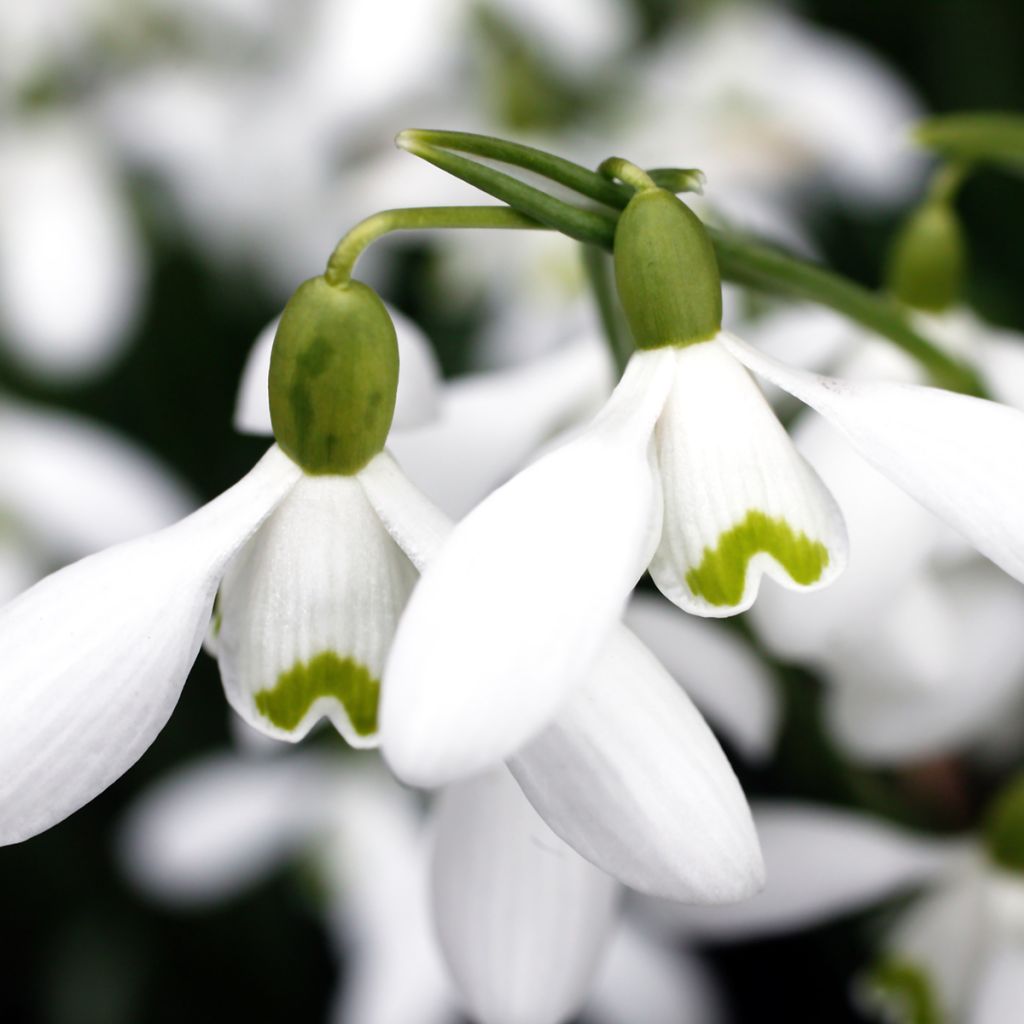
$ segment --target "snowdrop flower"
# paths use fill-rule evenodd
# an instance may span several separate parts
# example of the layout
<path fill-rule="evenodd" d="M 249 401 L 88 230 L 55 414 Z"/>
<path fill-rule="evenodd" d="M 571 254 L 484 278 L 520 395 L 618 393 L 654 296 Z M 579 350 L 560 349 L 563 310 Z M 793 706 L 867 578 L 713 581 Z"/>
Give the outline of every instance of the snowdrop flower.
<path fill-rule="evenodd" d="M 1024 992 L 1024 915 L 1024 882 L 1021 878 L 1022 797 L 1019 782 L 997 797 L 978 835 L 945 840 L 917 835 L 858 813 L 789 803 L 769 803 L 754 808 L 770 879 L 764 891 L 746 903 L 715 910 L 648 905 L 648 910 L 676 934 L 695 940 L 730 941 L 761 938 L 807 928 L 915 890 L 914 900 L 894 918 L 882 937 L 879 964 L 860 987 L 862 999 L 899 1019 L 964 1021 L 973 1024 L 995 1024 L 1014 1019 Z"/>
<path fill-rule="evenodd" d="M 834 500 L 775 419 L 744 365 L 814 408 L 898 486 L 963 534 L 970 543 L 1012 575 L 1024 578 L 1024 553 L 1017 511 L 1024 496 L 1024 479 L 1010 454 L 1024 438 L 1024 415 L 1005 406 L 931 388 L 834 380 L 784 366 L 720 330 L 720 291 L 713 250 L 700 224 L 679 200 L 660 190 L 645 187 L 622 215 L 616 239 L 618 289 L 639 346 L 609 402 L 581 435 L 538 461 L 486 500 L 463 521 L 420 581 L 400 625 L 386 671 L 382 718 L 387 758 L 401 777 L 422 784 L 437 784 L 505 758 L 541 731 L 585 676 L 635 582 L 648 565 L 661 591 L 686 610 L 711 616 L 732 614 L 752 605 L 764 572 L 790 588 L 815 589 L 835 580 L 846 560 L 846 532 Z"/>
<path fill-rule="evenodd" d="M 246 720 L 276 737 L 297 740 L 321 717 L 329 717 L 354 744 L 373 743 L 379 674 L 394 622 L 416 574 L 409 559 L 435 527 L 433 512 L 382 449 L 394 408 L 398 365 L 394 329 L 379 298 L 358 282 L 337 288 L 318 277 L 301 286 L 283 315 L 271 371 L 271 404 L 277 442 L 246 477 L 219 497 L 172 527 L 101 552 L 48 577 L 0 610 L 0 650 L 3 662 L 4 712 L 0 717 L 0 838 L 5 844 L 27 838 L 58 822 L 103 790 L 139 758 L 168 719 L 208 627 L 215 595 L 220 586 L 216 646 L 228 700 Z"/>

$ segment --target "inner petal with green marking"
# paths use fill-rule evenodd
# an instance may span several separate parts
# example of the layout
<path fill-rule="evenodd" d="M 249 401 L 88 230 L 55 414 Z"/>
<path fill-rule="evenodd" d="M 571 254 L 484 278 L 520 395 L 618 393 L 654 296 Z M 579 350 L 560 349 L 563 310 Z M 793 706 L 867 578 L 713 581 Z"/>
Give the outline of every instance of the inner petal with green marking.
<path fill-rule="evenodd" d="M 257 711 L 275 725 L 287 731 L 294 730 L 303 720 L 316 700 L 324 697 L 333 698 L 343 706 L 357 735 L 366 737 L 376 733 L 380 682 L 365 666 L 350 657 L 342 657 L 331 651 L 326 651 L 305 662 L 301 662 L 279 676 L 273 687 L 262 689 L 254 694 Z"/>
<path fill-rule="evenodd" d="M 818 581 L 829 562 L 829 552 L 824 544 L 811 538 L 802 531 L 797 531 L 783 518 L 769 516 L 758 510 L 750 510 L 739 523 L 721 534 L 716 548 L 705 547 L 700 564 L 686 573 L 686 583 L 695 595 L 716 606 L 728 606 L 740 603 L 744 591 L 748 564 L 757 553 L 769 554 L 798 585 L 809 585 Z"/>

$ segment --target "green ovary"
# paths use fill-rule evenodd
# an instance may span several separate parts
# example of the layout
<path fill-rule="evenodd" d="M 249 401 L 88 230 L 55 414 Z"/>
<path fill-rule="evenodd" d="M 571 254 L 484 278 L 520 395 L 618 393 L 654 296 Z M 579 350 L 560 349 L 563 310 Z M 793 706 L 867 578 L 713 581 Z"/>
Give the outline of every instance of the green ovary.
<path fill-rule="evenodd" d="M 812 540 L 803 532 L 796 532 L 784 519 L 771 517 L 757 510 L 750 510 L 740 523 L 721 534 L 716 549 L 705 548 L 701 564 L 687 572 L 685 579 L 692 592 L 712 605 L 725 606 L 738 604 L 743 594 L 748 563 L 754 555 L 763 552 L 775 559 L 797 584 L 807 585 L 818 581 L 829 562 L 828 550 L 821 542 Z"/>
<path fill-rule="evenodd" d="M 256 707 L 261 714 L 279 728 L 290 731 L 297 727 L 316 700 L 322 697 L 334 698 L 343 705 L 356 733 L 361 736 L 368 736 L 376 732 L 380 683 L 367 668 L 350 657 L 341 658 L 333 652 L 320 653 L 308 662 L 299 663 L 279 676 L 274 686 L 257 692 L 254 696 Z"/>

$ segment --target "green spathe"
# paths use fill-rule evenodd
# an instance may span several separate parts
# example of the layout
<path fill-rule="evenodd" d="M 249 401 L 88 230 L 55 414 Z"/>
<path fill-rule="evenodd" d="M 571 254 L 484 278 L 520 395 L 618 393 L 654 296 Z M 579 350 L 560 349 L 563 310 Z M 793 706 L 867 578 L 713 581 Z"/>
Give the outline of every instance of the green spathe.
<path fill-rule="evenodd" d="M 254 696 L 258 712 L 282 730 L 292 731 L 299 725 L 315 701 L 322 697 L 334 698 L 343 706 L 358 736 L 370 736 L 376 732 L 380 683 L 366 667 L 350 657 L 343 658 L 328 650 L 281 674 L 273 687 L 258 691 Z"/>
<path fill-rule="evenodd" d="M 637 192 L 620 217 L 615 233 L 614 260 L 617 290 L 637 347 L 647 349 L 674 345 L 681 346 L 711 339 L 720 331 L 722 316 L 721 284 L 714 247 L 702 223 L 682 201 L 666 190 L 655 188 Z"/>
<path fill-rule="evenodd" d="M 934 990 L 924 970 L 912 962 L 901 958 L 889 958 L 878 964 L 870 974 L 869 983 L 876 997 L 899 1016 L 895 1018 L 908 1024 L 943 1024 L 944 1016 L 940 1010 Z"/>
<path fill-rule="evenodd" d="M 748 562 L 754 555 L 763 552 L 774 558 L 797 584 L 806 585 L 816 582 L 829 562 L 828 550 L 822 542 L 812 540 L 803 532 L 796 532 L 783 518 L 773 518 L 757 510 L 750 510 L 741 522 L 721 534 L 715 549 L 705 548 L 701 564 L 686 573 L 686 582 L 695 595 L 716 606 L 730 606 L 739 603 L 744 592 Z"/>
<path fill-rule="evenodd" d="M 1024 777 L 1015 780 L 999 792 L 989 807 L 985 817 L 983 833 L 988 852 L 994 861 L 1002 867 L 1016 872 L 1024 871 Z"/>
<path fill-rule="evenodd" d="M 395 329 L 381 300 L 369 287 L 355 281 L 333 286 L 320 276 L 304 282 L 287 303 L 273 343 L 269 381 L 271 418 L 276 442 L 308 474 L 353 474 L 365 466 L 383 448 L 393 417 L 398 376 L 398 350 Z"/>
<path fill-rule="evenodd" d="M 897 235 L 890 254 L 888 278 L 889 288 L 895 297 L 912 308 L 939 313 L 951 306 L 960 298 L 966 260 L 963 233 L 956 213 L 946 201 L 928 201 L 912 213 Z"/>

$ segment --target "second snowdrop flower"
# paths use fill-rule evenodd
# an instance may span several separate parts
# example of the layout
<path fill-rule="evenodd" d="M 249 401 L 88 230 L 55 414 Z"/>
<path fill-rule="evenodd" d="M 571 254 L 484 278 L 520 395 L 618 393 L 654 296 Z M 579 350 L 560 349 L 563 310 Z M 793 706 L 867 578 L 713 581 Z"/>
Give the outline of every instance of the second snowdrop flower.
<path fill-rule="evenodd" d="M 620 218 L 615 241 L 616 280 L 637 348 L 609 402 L 581 435 L 539 460 L 484 502 L 460 524 L 415 591 L 398 631 L 386 674 L 382 717 L 386 752 L 394 768 L 411 781 L 439 783 L 507 757 L 543 729 L 588 671 L 634 584 L 648 566 L 658 587 L 683 610 L 710 616 L 732 615 L 751 606 L 765 572 L 790 589 L 825 587 L 843 570 L 847 555 L 846 528 L 833 497 L 794 447 L 746 370 L 752 370 L 817 410 L 892 481 L 963 534 L 980 551 L 1017 578 L 1024 578 L 1024 539 L 1018 513 L 1024 502 L 1024 467 L 1012 453 L 1024 444 L 1024 415 L 1001 405 L 933 388 L 836 380 L 785 367 L 721 330 L 721 292 L 714 248 L 700 221 L 674 196 L 655 187 L 634 167 L 640 188 Z"/>
<path fill-rule="evenodd" d="M 207 631 L 218 587 L 221 601 L 213 617 L 213 638 L 229 702 L 250 724 L 277 738 L 298 739 L 321 717 L 328 717 L 355 746 L 373 743 L 380 671 L 396 618 L 414 580 L 414 565 L 437 516 L 383 449 L 394 409 L 398 369 L 395 331 L 378 296 L 356 281 L 335 287 L 319 277 L 301 286 L 283 314 L 270 371 L 272 417 L 277 442 L 245 479 L 175 525 L 84 559 L 46 578 L 0 610 L 0 844 L 18 842 L 54 825 L 104 790 L 139 758 L 166 724 Z"/>

